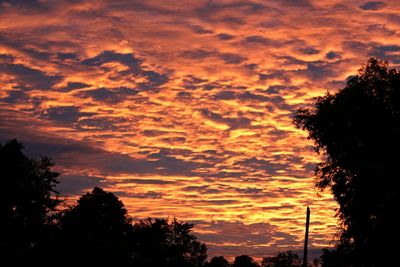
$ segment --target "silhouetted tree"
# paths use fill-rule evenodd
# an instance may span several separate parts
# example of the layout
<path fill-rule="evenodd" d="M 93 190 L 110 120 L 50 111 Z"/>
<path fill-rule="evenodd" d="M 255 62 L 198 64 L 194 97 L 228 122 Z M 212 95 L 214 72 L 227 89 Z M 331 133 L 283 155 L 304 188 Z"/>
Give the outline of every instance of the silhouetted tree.
<path fill-rule="evenodd" d="M 1 184 L 0 189 L 0 265 L 5 266 L 12 265 L 33 264 L 34 258 L 40 257 L 45 241 L 49 237 L 53 223 L 52 216 L 56 211 L 56 207 L 60 202 L 56 188 L 58 173 L 51 170 L 54 165 L 50 159 L 45 156 L 38 160 L 28 158 L 22 151 L 23 144 L 14 139 L 8 142 L 4 145 L 0 144 L 0 180 Z"/>
<path fill-rule="evenodd" d="M 263 258 L 261 266 L 264 267 L 298 267 L 302 266 L 302 261 L 299 255 L 293 252 L 289 251 L 285 252 L 281 252 L 279 253 L 275 256 Z"/>
<path fill-rule="evenodd" d="M 247 255 L 242 255 L 240 256 L 236 256 L 234 262 L 233 267 L 259 267 L 259 266 L 253 259 L 253 258 Z"/>
<path fill-rule="evenodd" d="M 124 266 L 129 263 L 132 251 L 129 244 L 132 231 L 131 219 L 128 215 L 123 203 L 113 194 L 105 191 L 101 188 L 95 187 L 91 193 L 87 193 L 78 200 L 76 205 L 66 210 L 60 220 L 61 234 L 60 245 L 58 253 L 60 254 L 59 260 L 72 266 L 86 264 L 92 266 L 97 265 L 120 266 Z"/>
<path fill-rule="evenodd" d="M 342 239 L 354 244 L 354 250 L 353 257 L 357 258 L 356 266 L 393 266 L 399 263 L 396 256 L 397 246 L 392 245 L 394 240 L 399 240 L 399 228 L 396 220 L 400 193 L 400 166 L 399 162 L 400 140 L 400 73 L 395 69 L 389 69 L 387 63 L 371 58 L 365 66 L 360 70 L 358 75 L 349 78 L 346 86 L 336 94 L 328 93 L 324 96 L 317 98 L 313 109 L 302 109 L 297 112 L 294 121 L 297 126 L 309 131 L 309 138 L 315 141 L 315 148 L 317 152 L 322 151 L 326 154 L 326 160 L 316 168 L 317 179 L 315 184 L 322 189 L 329 187 L 339 204 L 338 214 L 343 224 L 343 230 Z"/>
<path fill-rule="evenodd" d="M 205 265 L 208 267 L 229 267 L 230 265 L 228 261 L 222 256 L 215 256 Z"/>
<path fill-rule="evenodd" d="M 320 262 L 320 258 L 316 257 L 318 258 L 314 258 L 312 262 L 313 262 L 312 266 L 315 267 L 316 267 L 320 266 L 321 260 Z"/>
<path fill-rule="evenodd" d="M 55 189 L 59 173 L 50 170 L 54 165 L 50 159 L 43 157 L 39 160 L 30 159 L 22 153 L 23 145 L 14 139 L 4 145 L 0 144 L 0 266 L 24 265 L 46 266 L 65 265 L 109 266 L 168 267 L 202 267 L 207 257 L 205 244 L 198 242 L 195 236 L 190 233 L 194 225 L 180 222 L 175 219 L 171 221 L 164 219 L 151 219 L 140 221 L 133 226 L 131 219 L 128 215 L 123 203 L 113 194 L 97 187 L 91 192 L 80 197 L 76 204 L 62 211 L 56 210 L 60 203 L 59 194 Z"/>
<path fill-rule="evenodd" d="M 164 219 L 149 219 L 135 223 L 134 228 L 134 233 L 133 242 L 135 243 L 134 247 L 133 262 L 135 266 L 154 266 L 177 267 L 197 267 L 203 265 L 207 257 L 207 249 L 205 244 L 198 242 L 195 236 L 191 234 L 193 224 L 184 223 L 180 222 L 175 219 L 171 221 Z"/>
<path fill-rule="evenodd" d="M 323 249 L 323 255 L 322 253 L 321 258 L 322 266 L 325 267 L 338 267 L 336 266 L 347 267 L 355 266 L 357 265 L 355 260 L 353 256 L 354 256 L 354 246 L 346 241 L 344 241 L 337 244 L 337 246 L 333 249 Z"/>

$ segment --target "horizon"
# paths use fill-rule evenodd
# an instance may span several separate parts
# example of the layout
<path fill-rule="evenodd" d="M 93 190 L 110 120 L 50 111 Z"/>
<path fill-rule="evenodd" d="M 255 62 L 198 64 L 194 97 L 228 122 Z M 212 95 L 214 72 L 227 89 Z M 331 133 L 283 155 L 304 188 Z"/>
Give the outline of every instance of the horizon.
<path fill-rule="evenodd" d="M 28 2 L 0 1 L 0 84 L 0 143 L 15 138 L 24 143 L 27 154 L 34 157 L 45 155 L 53 159 L 61 172 L 59 190 L 73 200 L 97 185 L 116 194 L 124 203 L 133 218 L 157 217 L 162 218 L 172 217 L 195 224 L 194 233 L 209 249 L 209 257 L 222 255 L 228 258 L 244 254 L 257 258 L 288 250 L 302 251 L 306 207 L 311 206 L 311 216 L 309 250 L 313 251 L 332 246 L 339 227 L 335 212 L 337 205 L 329 191 L 320 193 L 314 185 L 314 167 L 324 156 L 316 154 L 306 132 L 295 128 L 292 122 L 294 112 L 299 108 L 311 106 L 314 97 L 343 88 L 348 76 L 356 74 L 361 65 L 371 56 L 387 59 L 397 68 L 400 61 L 398 37 L 400 3 L 393 1 L 316 1 L 312 0 L 292 1 L 152 1 L 109 1 L 107 2 L 32 1 Z"/>

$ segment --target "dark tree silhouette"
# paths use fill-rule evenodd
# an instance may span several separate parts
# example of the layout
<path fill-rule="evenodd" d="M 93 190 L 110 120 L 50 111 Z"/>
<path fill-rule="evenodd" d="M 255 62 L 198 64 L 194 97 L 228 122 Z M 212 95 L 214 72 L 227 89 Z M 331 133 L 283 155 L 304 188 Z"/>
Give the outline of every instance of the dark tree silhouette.
<path fill-rule="evenodd" d="M 400 193 L 400 166 L 399 162 L 400 140 L 400 73 L 395 69 L 390 69 L 387 63 L 371 58 L 365 66 L 360 70 L 358 75 L 349 78 L 346 86 L 336 94 L 327 93 L 325 96 L 317 98 L 313 109 L 300 109 L 295 116 L 294 123 L 309 132 L 309 138 L 315 141 L 315 148 L 317 152 L 322 151 L 326 154 L 326 160 L 316 168 L 316 185 L 322 189 L 329 187 L 339 204 L 338 214 L 343 224 L 343 230 L 342 239 L 354 245 L 354 255 L 357 266 L 394 266 L 399 263 L 396 256 L 397 246 L 392 245 L 394 240 L 399 240 L 399 228 L 396 220 Z"/>
<path fill-rule="evenodd" d="M 247 255 L 243 255 L 235 257 L 234 264 L 233 262 L 233 267 L 256 267 L 260 266 L 253 260 L 253 258 Z"/>
<path fill-rule="evenodd" d="M 171 221 L 164 219 L 150 219 L 138 221 L 134 226 L 134 235 L 133 240 L 135 244 L 134 249 L 133 262 L 135 266 L 154 266 L 177 267 L 197 267 L 203 265 L 207 257 L 207 249 L 205 245 L 197 241 L 196 237 L 191 234 L 193 224 L 183 223 L 175 219 Z"/>
<path fill-rule="evenodd" d="M 0 144 L 0 178 L 2 183 L 0 189 L 0 266 L 36 266 L 75 265 L 98 266 L 179 267 L 198 267 L 203 266 L 207 257 L 205 244 L 199 242 L 191 232 L 194 225 L 180 222 L 178 220 L 154 219 L 142 220 L 132 226 L 132 220 L 128 215 L 123 203 L 113 194 L 97 187 L 91 192 L 81 196 L 75 205 L 63 210 L 57 210 L 60 203 L 59 194 L 55 189 L 59 173 L 52 171 L 53 163 L 49 158 L 43 157 L 39 160 L 30 159 L 22 153 L 23 145 L 14 139 L 4 145 Z"/>
<path fill-rule="evenodd" d="M 64 263 L 68 263 L 74 266 L 78 264 L 95 265 L 122 266 L 128 265 L 132 251 L 129 244 L 132 231 L 131 219 L 128 215 L 123 203 L 113 194 L 105 191 L 101 188 L 95 187 L 91 193 L 87 193 L 80 198 L 76 205 L 66 210 L 60 220 L 61 234 L 59 252 L 59 259 Z"/>
<path fill-rule="evenodd" d="M 322 266 L 325 267 L 338 267 L 336 266 L 347 267 L 355 266 L 357 265 L 353 256 L 353 254 L 354 246 L 350 244 L 346 241 L 344 241 L 336 245 L 335 249 L 323 249 L 323 253 L 321 256 Z"/>
<path fill-rule="evenodd" d="M 38 160 L 28 158 L 22 151 L 23 144 L 14 139 L 8 142 L 4 145 L 0 144 L 0 180 L 1 184 L 0 189 L 0 265 L 8 266 L 13 264 L 17 265 L 30 264 L 34 263 L 34 258 L 40 257 L 45 241 L 49 237 L 52 230 L 53 220 L 52 216 L 56 211 L 56 207 L 60 202 L 56 188 L 58 173 L 51 170 L 54 165 L 50 159 L 45 156 Z"/>
<path fill-rule="evenodd" d="M 212 258 L 209 263 L 206 264 L 207 267 L 229 267 L 230 265 L 228 261 L 222 256 L 216 256 Z"/>
<path fill-rule="evenodd" d="M 263 258 L 261 266 L 264 267 L 298 267 L 302 266 L 302 261 L 299 255 L 293 252 L 289 251 L 285 252 L 281 252 L 279 253 L 275 256 Z"/>

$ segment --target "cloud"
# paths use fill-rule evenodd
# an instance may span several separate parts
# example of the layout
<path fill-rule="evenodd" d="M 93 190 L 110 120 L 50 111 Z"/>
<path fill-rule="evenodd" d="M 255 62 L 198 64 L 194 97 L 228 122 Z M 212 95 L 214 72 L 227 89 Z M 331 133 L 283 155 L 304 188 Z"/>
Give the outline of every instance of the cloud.
<path fill-rule="evenodd" d="M 275 99 L 271 98 L 258 94 L 254 94 L 247 91 L 246 92 L 239 94 L 238 95 L 238 99 L 243 100 L 257 101 L 264 102 L 270 101 L 273 102 L 274 100 Z"/>
<path fill-rule="evenodd" d="M 328 51 L 330 52 L 326 53 L 325 57 L 328 59 L 339 59 L 341 58 L 340 54 L 334 51 Z"/>
<path fill-rule="evenodd" d="M 126 118 L 120 117 L 114 118 L 116 117 L 95 117 L 91 116 L 91 117 L 80 118 L 76 126 L 79 130 L 87 131 L 100 130 L 117 130 L 115 129 L 123 130 L 123 127 L 119 124 L 127 122 Z"/>
<path fill-rule="evenodd" d="M 147 191 L 149 192 L 141 193 L 135 193 L 117 192 L 113 192 L 119 196 L 130 197 L 128 198 L 146 199 L 161 199 L 163 198 L 163 194 L 158 192 L 152 191 Z"/>
<path fill-rule="evenodd" d="M 391 36 L 395 34 L 396 32 L 396 31 L 389 28 L 384 24 L 372 24 L 367 27 L 367 31 L 376 34 L 382 34 L 386 36 Z"/>
<path fill-rule="evenodd" d="M 230 53 L 220 53 L 216 51 L 212 51 L 201 49 L 198 49 L 194 50 L 188 50 L 183 52 L 182 55 L 184 57 L 197 60 L 200 60 L 215 57 L 213 58 L 218 58 L 223 61 L 227 64 L 239 64 L 246 60 L 246 57 L 243 56 L 238 54 Z"/>
<path fill-rule="evenodd" d="M 83 98 L 85 98 L 89 97 L 97 101 L 113 104 L 118 103 L 125 100 L 130 96 L 138 95 L 139 91 L 134 89 L 124 87 L 120 87 L 118 88 L 101 88 L 79 92 L 77 95 Z"/>
<path fill-rule="evenodd" d="M 209 254 L 214 255 L 225 255 L 234 256 L 251 253 L 252 257 L 262 257 L 269 254 L 273 254 L 282 249 L 282 246 L 295 243 L 299 243 L 295 237 L 280 231 L 275 227 L 267 223 L 255 223 L 245 224 L 241 222 L 216 221 L 208 222 L 203 221 L 199 222 L 194 221 L 194 223 L 201 226 L 196 229 L 196 234 L 201 241 L 205 239 L 209 250 Z"/>
<path fill-rule="evenodd" d="M 203 222 L 204 226 L 199 229 L 203 230 L 207 230 L 211 234 L 206 234 L 198 233 L 199 238 L 206 239 L 214 243 L 220 243 L 224 242 L 231 243 L 240 244 L 252 242 L 252 243 L 265 244 L 269 243 L 271 240 L 271 234 L 274 229 L 274 227 L 265 223 L 245 224 L 239 221 L 235 222 L 221 221 L 215 221 L 209 223 Z M 242 233 L 248 233 L 245 235 Z"/>
<path fill-rule="evenodd" d="M 26 1 L 20 1 L 12 0 L 10 1 L 1 1 L 1 4 L 7 8 L 15 8 L 23 10 L 30 9 L 37 11 L 41 10 L 42 8 L 45 9 L 41 11 L 48 11 L 47 7 L 49 7 L 43 3 L 41 3 L 43 2 L 38 0 Z"/>
<path fill-rule="evenodd" d="M 100 167 L 98 169 L 106 173 L 115 174 L 147 174 L 172 175 L 177 175 L 188 176 L 195 175 L 195 169 L 206 166 L 206 165 L 189 161 L 181 160 L 171 156 L 157 156 L 152 155 L 150 159 L 145 159 L 135 158 L 122 154 L 108 153 L 100 150 L 97 154 L 98 155 L 92 154 L 87 155 L 90 163 Z"/>
<path fill-rule="evenodd" d="M 182 86 L 187 89 L 196 89 L 206 87 L 209 82 L 208 80 L 199 78 L 192 75 L 187 75 L 182 81 Z M 188 93 L 186 92 L 179 92 L 182 93 Z"/>
<path fill-rule="evenodd" d="M 158 87 L 166 83 L 169 79 L 168 74 L 159 73 L 153 70 L 149 70 L 143 66 L 143 60 L 134 56 L 132 53 L 120 53 L 113 51 L 106 50 L 94 57 L 83 60 L 82 64 L 94 67 L 100 67 L 106 71 L 109 71 L 109 67 L 105 64 L 115 62 L 117 62 L 129 68 L 126 70 L 120 70 L 116 69 L 118 74 L 123 76 L 130 75 L 134 75 L 140 77 L 146 78 L 146 81 L 142 82 L 139 82 L 137 88 L 143 90 L 153 89 Z"/>
<path fill-rule="evenodd" d="M 148 79 L 148 82 L 142 83 L 139 88 L 144 89 L 152 89 L 152 88 L 160 86 L 168 82 L 169 78 L 167 74 L 163 74 L 150 70 L 148 71 L 143 71 L 143 75 Z"/>
<path fill-rule="evenodd" d="M 57 55 L 58 59 L 62 60 L 77 59 L 78 59 L 78 55 L 74 53 L 70 53 L 58 52 Z"/>
<path fill-rule="evenodd" d="M 360 6 L 360 9 L 365 10 L 369 10 L 374 11 L 379 10 L 385 7 L 387 5 L 383 2 L 377 1 L 370 1 L 365 3 Z"/>
<path fill-rule="evenodd" d="M 53 88 L 53 86 L 62 80 L 62 77 L 58 75 L 50 75 L 35 68 L 31 68 L 22 64 L 6 63 L 0 63 L 0 72 L 12 76 L 14 81 L 20 85 L 31 90 L 38 89 L 49 90 Z"/>
<path fill-rule="evenodd" d="M 182 56 L 187 58 L 194 59 L 203 59 L 211 57 L 215 55 L 216 54 L 215 51 L 209 51 L 202 49 L 197 49 L 195 50 L 187 50 L 182 53 Z"/>
<path fill-rule="evenodd" d="M 237 96 L 237 94 L 233 91 L 219 91 L 221 92 L 217 92 L 214 96 L 214 99 L 219 100 L 231 100 L 236 98 Z"/>
<path fill-rule="evenodd" d="M 237 25 L 241 26 L 246 24 L 246 21 L 240 18 L 236 17 L 226 17 L 221 20 L 221 21 L 226 24 L 229 24 L 235 26 L 239 26 Z"/>
<path fill-rule="evenodd" d="M 125 179 L 115 180 L 114 183 L 123 184 L 129 183 L 149 185 L 160 185 L 175 184 L 173 183 L 175 182 L 171 181 L 156 179 L 150 179 L 136 178 L 138 179 L 130 178 L 123 178 Z"/>
<path fill-rule="evenodd" d="M 210 188 L 210 186 L 208 185 L 203 185 L 199 186 L 187 186 L 182 188 L 182 191 L 183 189 L 186 193 L 187 191 L 192 192 L 190 191 L 196 192 L 200 194 L 217 194 L 221 192 L 219 189 L 214 188 Z"/>
<path fill-rule="evenodd" d="M 269 46 L 275 44 L 275 42 L 270 39 L 266 38 L 262 36 L 259 36 L 255 35 L 253 36 L 249 36 L 244 39 L 244 42 L 247 44 L 255 44 Z"/>
<path fill-rule="evenodd" d="M 83 60 L 82 63 L 83 64 L 90 66 L 101 66 L 106 63 L 114 62 L 118 62 L 130 68 L 131 72 L 135 73 L 139 73 L 141 69 L 141 65 L 143 61 L 143 60 L 136 58 L 133 54 L 129 53 L 124 54 L 113 51 L 104 51 L 98 55 L 94 57 Z"/>
<path fill-rule="evenodd" d="M 69 124 L 77 122 L 80 117 L 90 116 L 94 114 L 92 113 L 80 112 L 79 108 L 74 106 L 54 106 L 56 107 L 51 107 L 47 109 L 43 115 L 51 120 L 61 123 L 65 123 Z"/>
<path fill-rule="evenodd" d="M 312 62 L 307 62 L 305 66 L 306 66 L 306 68 L 301 70 L 297 70 L 296 72 L 305 76 L 311 80 L 316 81 L 322 80 L 325 79 L 329 79 L 329 77 L 334 77 L 336 73 L 335 63 L 329 63 L 321 61 L 316 61 Z"/>
<path fill-rule="evenodd" d="M 167 6 L 160 6 L 156 4 L 148 3 L 138 0 L 133 0 L 131 1 L 115 2 L 111 2 L 107 7 L 113 10 L 121 11 L 125 11 L 130 9 L 140 12 L 138 13 L 142 13 L 144 12 L 150 14 L 153 18 L 153 16 L 172 15 L 176 15 L 177 12 Z"/>
<path fill-rule="evenodd" d="M 273 70 L 266 73 L 258 73 L 258 76 L 260 81 L 279 80 L 283 83 L 290 83 L 291 81 L 290 77 L 286 71 L 280 70 Z"/>
<path fill-rule="evenodd" d="M 93 188 L 97 186 L 101 187 L 106 180 L 105 178 L 87 175 L 68 175 L 62 174 L 59 178 L 60 183 L 57 185 L 56 189 L 63 195 L 75 195 L 82 194 L 82 192 Z"/>
<path fill-rule="evenodd" d="M 400 16 L 396 14 L 389 14 L 388 13 L 387 18 L 390 23 L 396 24 L 394 25 L 399 25 L 400 23 Z"/>
<path fill-rule="evenodd" d="M 389 59 L 395 64 L 396 64 L 400 63 L 400 55 L 397 53 L 400 52 L 400 46 L 398 45 L 379 45 L 381 46 L 376 46 L 371 49 L 369 53 L 370 56 L 377 57 L 382 59 L 389 60 Z"/>
<path fill-rule="evenodd" d="M 210 166 L 210 164 L 180 159 L 168 154 L 171 152 L 160 151 L 152 154 L 145 158 L 137 158 L 119 153 L 114 153 L 104 150 L 100 147 L 96 147 L 92 144 L 81 141 L 76 141 L 48 136 L 41 136 L 36 133 L 24 130 L 26 132 L 8 132 L 3 132 L 0 136 L 0 141 L 18 137 L 25 145 L 28 155 L 35 157 L 42 155 L 46 155 L 53 159 L 60 165 L 66 168 L 78 170 L 91 166 L 104 175 L 135 174 L 162 175 L 171 176 L 169 175 L 189 176 L 196 175 L 197 168 L 205 168 Z M 54 116 L 62 122 L 70 122 L 76 120 L 76 110 L 68 108 L 67 109 L 61 108 L 61 113 L 59 108 L 54 109 Z"/>
<path fill-rule="evenodd" d="M 14 104 L 20 102 L 27 101 L 29 100 L 29 96 L 27 95 L 25 90 L 21 89 L 13 89 L 15 90 L 8 91 L 8 96 L 0 99 L 0 101 L 2 101 L 10 104 Z"/>
<path fill-rule="evenodd" d="M 206 1 L 205 4 L 195 9 L 195 13 L 200 19 L 212 21 L 216 20 L 219 14 L 228 11 L 232 11 L 237 14 L 242 16 L 248 14 L 248 15 L 257 13 L 261 13 L 267 9 L 265 5 L 258 3 L 240 1 L 236 2 L 230 2 L 222 3 L 211 1 Z M 230 23 L 242 25 L 245 24 L 243 20 L 239 18 L 229 17 L 225 17 L 221 19 L 225 22 Z"/>
<path fill-rule="evenodd" d="M 90 86 L 91 85 L 85 84 L 87 83 L 77 82 L 68 82 L 67 86 L 62 90 L 67 91 L 72 91 L 78 89 L 86 88 Z"/>
<path fill-rule="evenodd" d="M 342 42 L 343 49 L 346 51 L 348 50 L 353 51 L 368 51 L 373 44 L 372 43 L 357 41 L 354 40 L 350 41 L 346 40 Z"/>
<path fill-rule="evenodd" d="M 221 40 L 225 41 L 234 39 L 235 37 L 236 36 L 229 34 L 225 33 L 221 33 L 216 36 Z"/>
<path fill-rule="evenodd" d="M 202 117 L 211 121 L 223 127 L 224 125 L 231 129 L 243 128 L 247 128 L 251 126 L 251 120 L 247 118 L 243 117 L 223 117 L 222 115 L 218 114 L 206 109 L 202 109 L 201 108 L 200 113 Z"/>
<path fill-rule="evenodd" d="M 217 205 L 222 205 L 226 206 L 234 204 L 236 204 L 241 203 L 237 200 L 233 199 L 214 199 L 210 200 L 204 200 L 196 201 L 196 204 L 201 206 L 202 205 L 208 205 L 212 206 Z"/>
<path fill-rule="evenodd" d="M 269 94 L 278 95 L 283 92 L 290 91 L 294 91 L 300 89 L 296 86 L 292 86 L 276 85 L 272 85 L 274 86 L 269 86 L 267 89 L 267 93 Z"/>
<path fill-rule="evenodd" d="M 205 29 L 202 26 L 198 25 L 190 25 L 189 27 L 194 33 L 201 34 L 212 34 L 213 32 L 213 31 Z"/>
<path fill-rule="evenodd" d="M 304 54 L 309 55 L 313 55 L 321 53 L 319 52 L 321 51 L 313 47 L 303 47 L 305 48 L 300 48 L 299 51 Z"/>
<path fill-rule="evenodd" d="M 245 168 L 249 168 L 253 169 L 262 170 L 266 171 L 266 173 L 271 174 L 277 174 L 278 171 L 285 169 L 286 165 L 287 164 L 276 162 L 274 162 L 262 159 L 258 159 L 254 157 L 243 160 L 235 162 L 234 164 L 240 166 L 244 166 Z"/>
<path fill-rule="evenodd" d="M 52 58 L 52 53 L 49 51 L 49 47 L 55 42 L 47 42 L 39 43 L 35 41 L 29 44 L 27 41 L 26 35 L 19 36 L 14 33 L 4 32 L 0 37 L 0 46 L 7 48 L 6 51 L 11 50 L 16 51 L 29 57 L 34 60 L 38 61 L 49 60 Z"/>
<path fill-rule="evenodd" d="M 245 102 L 250 102 L 254 103 L 255 102 L 274 103 L 283 101 L 283 99 L 278 97 L 271 97 L 260 94 L 254 93 L 252 93 L 248 91 L 241 93 L 233 91 L 219 91 L 219 92 L 215 94 L 213 98 L 216 100 L 232 100 L 234 99 L 239 100 Z M 271 92 L 273 91 L 268 91 Z"/>
<path fill-rule="evenodd" d="M 221 53 L 220 55 L 219 53 L 219 58 L 223 60 L 226 64 L 239 64 L 246 60 L 246 57 L 241 56 L 241 55 L 230 53 Z"/>
<path fill-rule="evenodd" d="M 312 3 L 308 0 L 280 0 L 280 2 L 284 5 L 286 5 L 292 7 L 305 8 L 303 7 L 309 8 L 313 7 Z"/>

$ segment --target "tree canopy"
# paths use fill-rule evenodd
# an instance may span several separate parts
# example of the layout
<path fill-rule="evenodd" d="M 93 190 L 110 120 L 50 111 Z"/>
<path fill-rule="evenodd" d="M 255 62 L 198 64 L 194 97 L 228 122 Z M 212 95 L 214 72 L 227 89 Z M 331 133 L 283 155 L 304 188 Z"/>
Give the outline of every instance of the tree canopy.
<path fill-rule="evenodd" d="M 397 70 L 389 67 L 388 63 L 371 58 L 366 65 L 361 68 L 358 74 L 349 78 L 345 87 L 334 94 L 329 93 L 316 99 L 313 108 L 299 110 L 295 116 L 294 123 L 300 128 L 307 130 L 310 138 L 315 142 L 315 150 L 326 155 L 325 160 L 316 169 L 316 184 L 321 189 L 330 188 L 339 205 L 338 214 L 343 224 L 342 238 L 355 246 L 353 257 L 357 258 L 359 266 L 378 266 L 381 261 L 385 259 L 391 262 L 390 255 L 395 255 L 391 240 L 399 238 L 399 229 L 396 222 L 397 203 L 399 203 L 400 181 L 399 177 L 400 169 L 398 154 L 400 150 L 400 75 Z"/>
<path fill-rule="evenodd" d="M 132 233 L 131 219 L 128 215 L 123 203 L 113 194 L 100 188 L 96 187 L 91 192 L 84 195 L 78 200 L 76 205 L 69 208 L 63 212 L 60 221 L 60 247 L 58 251 L 61 255 L 64 263 L 68 262 L 74 266 L 78 263 L 103 265 L 105 264 L 123 266 L 129 264 L 131 249 L 129 244 Z"/>
<path fill-rule="evenodd" d="M 227 259 L 226 259 L 222 256 L 216 256 L 212 258 L 208 264 L 207 267 L 229 267 L 230 265 Z"/>
<path fill-rule="evenodd" d="M 43 246 L 46 238 L 52 230 L 53 216 L 57 210 L 57 206 L 60 202 L 57 191 L 55 189 L 59 173 L 51 170 L 54 164 L 49 158 L 43 156 L 40 160 L 31 159 L 24 155 L 22 151 L 24 145 L 16 140 L 11 140 L 3 145 L 0 144 L 0 227 L 0 258 L 7 264 L 25 264 L 32 261 L 34 257 L 38 256 L 40 250 Z"/>
<path fill-rule="evenodd" d="M 204 265 L 207 256 L 207 250 L 206 245 L 196 240 L 198 239 L 191 233 L 193 225 L 181 222 L 176 219 L 171 220 L 165 219 L 150 219 L 142 220 L 134 224 L 135 254 L 133 256 L 133 263 L 138 266 L 154 266 L 177 267 L 195 267 Z"/>
<path fill-rule="evenodd" d="M 117 196 L 98 187 L 80 197 L 75 204 L 67 207 L 60 207 L 59 193 L 55 189 L 59 173 L 52 171 L 53 163 L 49 158 L 43 157 L 38 160 L 28 158 L 23 152 L 23 144 L 15 140 L 11 140 L 4 145 L 0 144 L 0 171 L 1 175 L 0 200 L 0 266 L 22 266 L 32 265 L 43 266 L 69 265 L 104 266 L 125 266 L 154 267 L 158 266 L 173 267 L 194 267 L 203 266 L 207 257 L 207 249 L 204 243 L 199 242 L 192 233 L 193 225 L 181 222 L 176 219 L 154 219 L 140 220 L 134 223 L 124 206 Z"/>
<path fill-rule="evenodd" d="M 275 256 L 263 258 L 262 263 L 262 267 L 299 267 L 303 264 L 299 255 L 293 252 L 289 251 L 286 252 L 281 252 L 279 253 Z"/>
<path fill-rule="evenodd" d="M 247 255 L 243 255 L 235 257 L 234 264 L 233 262 L 233 267 L 259 267 L 259 265 L 255 262 L 253 258 Z"/>

